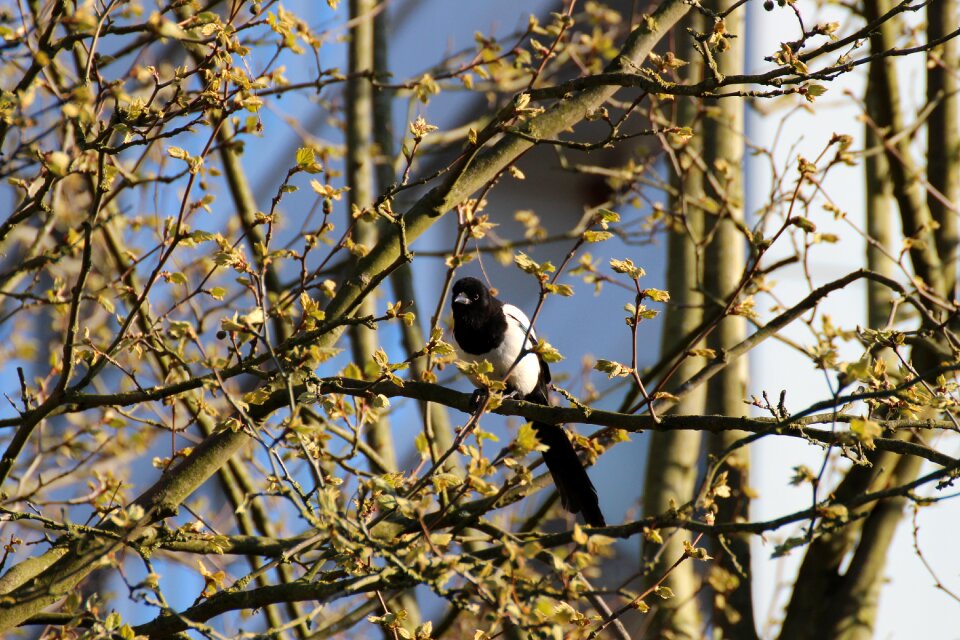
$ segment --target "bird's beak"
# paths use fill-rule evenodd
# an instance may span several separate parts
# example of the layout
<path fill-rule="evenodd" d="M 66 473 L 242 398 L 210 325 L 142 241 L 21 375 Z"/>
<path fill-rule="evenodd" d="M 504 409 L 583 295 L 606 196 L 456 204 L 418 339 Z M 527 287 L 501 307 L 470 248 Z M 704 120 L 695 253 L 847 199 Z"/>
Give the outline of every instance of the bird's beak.
<path fill-rule="evenodd" d="M 471 302 L 470 298 L 466 294 L 461 292 L 454 298 L 453 303 L 456 304 L 460 304 L 469 305 Z"/>

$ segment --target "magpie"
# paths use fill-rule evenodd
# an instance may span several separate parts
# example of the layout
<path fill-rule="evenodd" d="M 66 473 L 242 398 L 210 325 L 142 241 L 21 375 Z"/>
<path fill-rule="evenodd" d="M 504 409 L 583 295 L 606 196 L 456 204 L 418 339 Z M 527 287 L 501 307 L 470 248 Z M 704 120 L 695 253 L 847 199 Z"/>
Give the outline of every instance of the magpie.
<path fill-rule="evenodd" d="M 452 306 L 454 321 L 454 336 L 461 360 L 471 362 L 488 361 L 493 367 L 492 377 L 505 381 L 508 391 L 524 401 L 550 406 L 547 386 L 551 380 L 549 368 L 540 355 L 531 351 L 536 339 L 528 318 L 521 310 L 494 297 L 486 286 L 476 278 L 466 277 L 454 283 Z M 605 526 L 596 491 L 564 430 L 560 427 L 533 421 L 533 427 L 540 442 L 549 448 L 542 455 L 552 476 L 564 507 L 573 514 L 581 513 L 589 526 Z M 484 392 L 478 389 L 475 397 Z"/>

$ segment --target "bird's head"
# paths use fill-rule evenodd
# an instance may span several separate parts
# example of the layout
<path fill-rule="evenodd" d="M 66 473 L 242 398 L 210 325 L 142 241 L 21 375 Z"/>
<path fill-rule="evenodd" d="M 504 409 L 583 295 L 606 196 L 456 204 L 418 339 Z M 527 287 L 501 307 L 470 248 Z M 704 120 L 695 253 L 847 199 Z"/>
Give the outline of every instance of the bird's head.
<path fill-rule="evenodd" d="M 471 277 L 466 277 L 459 280 L 454 284 L 452 292 L 453 296 L 452 306 L 455 314 L 472 312 L 476 313 L 484 310 L 489 306 L 491 298 L 491 294 L 488 288 L 478 279 Z"/>

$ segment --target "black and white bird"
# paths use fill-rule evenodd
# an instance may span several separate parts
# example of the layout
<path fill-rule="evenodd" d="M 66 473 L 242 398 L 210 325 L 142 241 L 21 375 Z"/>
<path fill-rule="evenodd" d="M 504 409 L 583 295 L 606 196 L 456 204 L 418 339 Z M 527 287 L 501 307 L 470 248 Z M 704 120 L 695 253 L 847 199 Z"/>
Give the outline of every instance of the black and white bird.
<path fill-rule="evenodd" d="M 462 360 L 475 362 L 486 360 L 493 366 L 492 378 L 503 380 L 509 374 L 505 381 L 508 391 L 526 401 L 549 406 L 548 387 L 551 377 L 547 363 L 531 349 L 536 342 L 529 320 L 521 310 L 494 297 L 486 286 L 476 278 L 467 277 L 459 280 L 453 286 L 454 337 Z M 549 448 L 542 455 L 552 476 L 564 507 L 572 513 L 581 513 L 586 523 L 592 526 L 605 526 L 596 491 L 565 432 L 561 427 L 533 421 L 533 426 L 540 442 Z"/>

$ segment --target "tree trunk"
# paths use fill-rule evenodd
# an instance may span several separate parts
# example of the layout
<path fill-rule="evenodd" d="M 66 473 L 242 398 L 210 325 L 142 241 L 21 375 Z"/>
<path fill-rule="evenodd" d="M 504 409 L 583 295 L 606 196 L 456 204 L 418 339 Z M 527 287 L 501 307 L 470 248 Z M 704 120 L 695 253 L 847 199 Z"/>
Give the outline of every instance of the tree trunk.
<path fill-rule="evenodd" d="M 895 63 L 891 58 L 882 58 L 875 63 L 877 68 L 876 112 L 869 114 L 881 129 L 886 139 L 885 148 L 894 194 L 899 206 L 904 235 L 916 237 L 923 242 L 914 244 L 910 254 L 914 271 L 929 287 L 932 293 L 944 297 L 950 295 L 956 278 L 944 270 L 945 259 L 938 252 L 938 245 L 931 212 L 910 153 L 908 136 L 898 135 L 904 131 L 905 123 L 900 110 L 898 84 Z M 904 498 L 888 498 L 877 503 L 863 525 L 862 534 L 850 566 L 833 598 L 833 619 L 827 628 L 832 630 L 832 636 L 849 640 L 859 640 L 871 637 L 874 629 L 887 554 L 902 517 Z M 889 20 L 871 38 L 871 53 L 891 50 L 896 42 L 899 20 Z M 937 350 L 920 343 L 913 349 L 912 362 L 915 371 L 923 372 L 939 364 Z M 896 464 L 893 481 L 899 484 L 910 482 L 917 476 L 922 462 L 914 457 L 902 457 Z M 865 3 L 865 18 L 873 21 L 890 6 L 887 0 Z M 946 127 L 956 127 L 956 113 L 946 114 Z M 945 156 L 943 160 L 951 171 L 957 172 L 956 160 Z M 930 408 L 920 417 L 936 417 L 937 412 Z M 952 246 L 947 249 L 952 253 L 956 248 Z"/>
<path fill-rule="evenodd" d="M 960 202 L 960 173 L 956 170 L 960 164 L 960 132 L 958 128 L 957 115 L 960 103 L 956 73 L 960 61 L 956 39 L 952 37 L 928 55 L 927 98 L 930 103 L 938 103 L 931 113 L 927 122 L 928 150 L 928 180 L 935 191 L 928 192 L 927 200 L 933 219 L 941 226 L 936 233 L 936 244 L 943 266 L 945 293 L 952 300 L 956 295 L 958 241 L 957 207 Z M 938 0 L 927 7 L 928 42 L 945 36 L 958 28 L 958 3 L 954 0 Z"/>
<path fill-rule="evenodd" d="M 693 137 L 685 146 L 677 146 L 675 153 L 676 164 L 671 173 L 672 196 L 670 210 L 674 217 L 668 236 L 667 286 L 672 304 L 667 307 L 663 324 L 662 353 L 679 346 L 676 342 L 692 332 L 702 320 L 703 295 L 699 288 L 701 274 L 698 244 L 703 236 L 703 211 L 698 206 L 703 189 L 702 172 L 695 161 L 702 152 L 702 142 Z M 676 430 L 652 432 L 647 458 L 643 508 L 645 517 L 658 516 L 694 498 L 702 438 L 701 432 Z M 676 568 L 664 583 L 674 592 L 674 597 L 659 603 L 648 628 L 648 638 L 699 638 L 702 634 L 702 622 L 697 595 L 701 581 L 694 562 L 685 562 Z M 655 583 L 684 552 L 684 541 L 689 541 L 689 534 L 681 530 L 662 531 L 663 545 L 642 541 L 642 552 L 649 585 Z M 697 63 L 692 37 L 680 36 L 676 56 L 690 63 L 684 82 L 698 82 L 702 76 L 702 65 Z M 704 407 L 704 389 L 700 388 L 677 404 L 671 412 L 678 414 L 701 414 Z M 698 116 L 698 103 L 692 99 L 679 99 L 675 126 L 693 126 Z M 685 358 L 673 376 L 678 383 L 688 379 L 700 368 L 695 358 Z M 697 13 L 688 15 L 685 26 L 703 32 L 703 16 Z"/>
<path fill-rule="evenodd" d="M 349 215 L 354 216 L 364 209 L 372 210 L 375 205 L 373 174 L 374 156 L 373 134 L 374 110 L 372 79 L 367 75 L 375 70 L 375 12 L 378 8 L 377 0 L 350 0 L 350 17 L 355 26 L 351 29 L 348 52 L 350 76 L 346 83 L 346 159 Z M 381 416 L 367 427 L 366 440 L 392 471 L 398 467 L 389 421 L 385 416 Z M 363 368 L 371 363 L 379 345 L 377 331 L 358 325 L 351 328 L 350 336 L 354 362 Z M 354 219 L 353 241 L 369 249 L 378 241 L 376 218 L 365 220 L 359 217 Z M 417 601 L 413 591 L 405 591 L 398 598 L 399 607 L 406 612 L 403 626 L 412 631 L 419 623 L 420 615 Z M 360 316 L 376 315 L 376 296 L 371 294 L 362 299 L 356 313 Z M 394 634 L 384 628 L 384 637 L 390 640 Z"/>
<path fill-rule="evenodd" d="M 745 239 L 737 228 L 737 223 L 743 224 L 743 190 L 742 167 L 744 152 L 743 128 L 744 124 L 743 103 L 727 100 L 716 100 L 705 105 L 710 112 L 704 127 L 704 159 L 707 169 L 715 175 L 720 192 L 710 189 L 709 195 L 720 204 L 717 218 L 706 221 L 707 233 L 713 235 L 706 249 L 704 283 L 707 304 L 724 304 L 733 293 L 744 271 L 745 259 Z M 751 595 L 749 536 L 725 536 L 716 552 L 720 569 L 728 574 L 731 590 L 724 594 L 715 594 L 715 620 L 724 637 L 753 639 L 757 637 Z M 707 384 L 706 412 L 730 416 L 744 415 L 747 359 L 738 359 L 727 366 Z M 742 448 L 726 460 L 732 497 L 721 501 L 716 521 L 727 522 L 748 517 L 749 451 Z M 719 353 L 746 338 L 746 322 L 744 317 L 732 315 L 722 319 L 707 339 L 707 346 Z M 717 73 L 725 76 L 743 73 L 744 50 L 741 39 L 728 39 L 729 51 L 714 53 Z M 746 434 L 737 430 L 710 436 L 710 449 L 718 455 Z M 742 14 L 733 12 L 725 18 L 725 32 L 735 34 L 743 33 L 744 26 Z M 718 14 L 735 4 L 729 0 L 712 0 L 707 6 Z"/>

